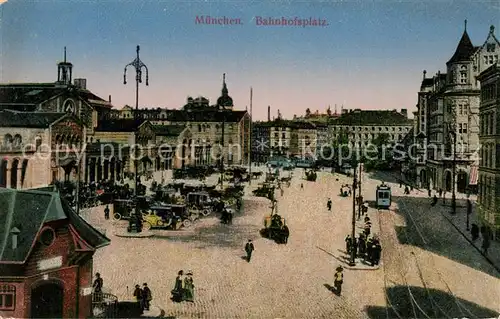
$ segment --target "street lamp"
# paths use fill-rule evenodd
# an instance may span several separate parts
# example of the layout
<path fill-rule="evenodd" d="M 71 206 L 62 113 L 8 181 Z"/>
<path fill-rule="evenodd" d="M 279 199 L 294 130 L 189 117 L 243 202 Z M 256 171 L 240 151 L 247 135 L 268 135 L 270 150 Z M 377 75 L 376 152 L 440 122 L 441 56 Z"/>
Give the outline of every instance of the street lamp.
<path fill-rule="evenodd" d="M 220 113 L 221 111 L 222 116 L 221 143 L 221 150 L 220 169 L 221 174 L 220 179 L 220 183 L 221 191 L 223 190 L 224 170 L 224 146 L 225 118 L 226 114 L 225 113 L 226 110 L 224 105 L 223 105 L 218 104 Z"/>
<path fill-rule="evenodd" d="M 137 144 L 138 138 L 139 116 L 138 112 L 139 96 L 139 83 L 142 83 L 142 69 L 144 68 L 146 72 L 146 86 L 150 85 L 149 84 L 148 75 L 148 69 L 146 65 L 141 61 L 139 55 L 140 47 L 141 46 L 137 45 L 136 50 L 137 57 L 130 63 L 125 66 L 124 71 L 124 85 L 127 84 L 126 78 L 127 68 L 130 66 L 134 68 L 136 73 L 135 81 L 136 83 L 136 100 L 134 116 L 135 128 L 135 144 Z M 138 186 L 139 182 L 138 171 L 138 150 L 137 145 L 134 145 L 134 170 L 135 186 L 134 190 L 135 202 L 135 209 L 134 213 L 138 223 L 140 223 L 140 213 L 138 207 Z M 137 232 L 141 232 L 141 227 L 136 224 Z M 130 224 L 129 231 L 132 232 L 132 226 L 133 222 L 131 220 Z"/>
<path fill-rule="evenodd" d="M 352 246 L 353 246 L 351 250 L 351 259 L 349 263 L 349 266 L 355 266 L 356 262 L 355 261 L 355 254 L 356 250 L 354 248 L 355 243 L 355 239 L 356 215 L 356 198 L 357 178 L 356 168 L 359 162 L 355 159 L 353 159 L 354 174 L 353 179 L 353 201 L 352 206 L 353 204 L 352 217 Z"/>
<path fill-rule="evenodd" d="M 451 214 L 454 215 L 456 214 L 456 195 L 455 190 L 456 160 L 457 135 L 457 134 L 454 127 L 453 128 L 450 122 L 449 129 L 449 133 L 451 136 L 453 140 L 452 151 L 453 153 L 452 162 L 452 209 Z"/>

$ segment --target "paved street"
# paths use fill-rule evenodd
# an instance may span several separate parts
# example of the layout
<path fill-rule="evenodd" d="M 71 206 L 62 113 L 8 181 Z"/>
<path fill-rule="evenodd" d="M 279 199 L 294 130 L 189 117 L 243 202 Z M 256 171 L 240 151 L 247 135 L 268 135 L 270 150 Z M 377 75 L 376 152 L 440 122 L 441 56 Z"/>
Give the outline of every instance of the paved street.
<path fill-rule="evenodd" d="M 498 311 L 499 279 L 489 264 L 438 214 L 430 209 L 428 198 L 400 197 L 398 184 L 393 187 L 396 202 L 392 212 L 380 212 L 380 221 L 383 258 L 381 268 L 376 270 L 345 270 L 343 292 L 341 298 L 333 294 L 324 286 L 333 284 L 334 269 L 344 261 L 345 237 L 351 230 L 352 198 L 342 198 L 338 196 L 340 185 L 353 182 L 349 178 L 324 172 L 320 173 L 317 182 L 300 181 L 301 171 L 297 169 L 292 184 L 279 199 L 278 213 L 285 217 L 291 233 L 288 245 L 278 245 L 259 236 L 264 215 L 269 214 L 269 201 L 251 196 L 245 196 L 244 212 L 236 215 L 231 226 L 221 225 L 214 216 L 200 221 L 192 231 L 177 233 L 157 231 L 157 236 L 150 238 L 121 238 L 112 235 L 116 222 L 102 220 L 102 208 L 94 209 L 90 217 L 92 224 L 106 229 L 112 241 L 111 245 L 98 251 L 95 256 L 94 269 L 102 274 L 106 286 L 121 299 L 131 299 L 132 288 L 137 283 L 148 282 L 154 294 L 153 304 L 165 310 L 167 315 L 179 318 L 362 318 L 397 317 L 396 312 L 412 318 L 413 305 L 408 301 L 413 297 L 424 310 L 416 317 L 443 317 L 438 308 L 449 309 L 444 317 L 468 309 L 478 317 Z M 195 283 L 195 304 L 174 304 L 169 298 L 176 274 L 180 269 L 193 271 Z M 251 263 L 242 260 L 244 244 L 248 238 L 253 239 L 256 248 Z M 363 191 L 365 199 L 373 201 L 378 180 L 364 180 Z M 368 214 L 378 224 L 378 211 L 371 207 Z M 333 212 L 327 212 L 326 203 L 328 196 L 333 200 Z M 457 310 L 453 312 L 448 296 L 450 291 Z M 385 294 L 396 311 L 387 308 Z M 425 245 L 419 242 L 419 231 L 425 239 Z M 407 212 L 411 213 L 417 227 L 413 226 Z M 426 298 L 432 289 L 436 289 L 432 299 Z M 258 183 L 253 181 L 252 188 Z"/>

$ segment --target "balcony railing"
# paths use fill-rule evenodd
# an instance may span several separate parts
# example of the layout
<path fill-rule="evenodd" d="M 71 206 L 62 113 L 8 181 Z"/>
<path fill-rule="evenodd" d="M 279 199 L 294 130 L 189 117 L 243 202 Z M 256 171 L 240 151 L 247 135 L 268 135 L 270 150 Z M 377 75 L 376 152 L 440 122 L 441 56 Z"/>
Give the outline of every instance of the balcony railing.
<path fill-rule="evenodd" d="M 97 292 L 93 292 L 92 295 L 92 310 L 93 318 L 116 318 L 118 311 L 118 298 L 114 295 L 109 293 Z"/>

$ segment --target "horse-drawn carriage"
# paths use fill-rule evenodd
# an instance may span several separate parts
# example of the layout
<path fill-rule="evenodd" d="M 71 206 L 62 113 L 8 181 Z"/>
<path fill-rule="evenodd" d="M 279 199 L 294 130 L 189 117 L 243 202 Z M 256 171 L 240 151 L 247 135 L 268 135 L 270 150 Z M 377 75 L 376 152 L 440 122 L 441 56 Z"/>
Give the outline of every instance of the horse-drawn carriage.
<path fill-rule="evenodd" d="M 260 187 L 252 191 L 253 195 L 259 197 L 264 197 L 269 198 L 274 197 L 274 193 L 275 189 L 274 185 L 271 183 L 263 183 L 263 184 L 259 186 Z"/>
<path fill-rule="evenodd" d="M 260 230 L 263 237 L 273 240 L 277 243 L 287 243 L 289 235 L 289 231 L 285 218 L 284 218 L 277 214 L 272 214 L 264 218 L 264 229 Z"/>
<path fill-rule="evenodd" d="M 309 170 L 305 172 L 306 176 L 306 180 L 309 181 L 316 181 L 317 177 L 317 173 L 313 170 Z"/>

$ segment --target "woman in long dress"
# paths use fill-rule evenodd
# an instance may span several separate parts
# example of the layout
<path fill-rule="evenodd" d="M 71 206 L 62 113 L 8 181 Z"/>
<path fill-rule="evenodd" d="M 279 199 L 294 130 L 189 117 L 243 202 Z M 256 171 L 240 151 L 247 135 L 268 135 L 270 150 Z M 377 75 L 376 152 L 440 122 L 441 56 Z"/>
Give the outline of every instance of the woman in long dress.
<path fill-rule="evenodd" d="M 183 280 L 183 272 L 181 269 L 178 273 L 178 277 L 177 275 L 174 288 L 171 292 L 172 294 L 172 300 L 175 302 L 181 302 L 183 298 L 184 293 Z"/>
<path fill-rule="evenodd" d="M 194 285 L 192 275 L 193 275 L 191 271 L 189 271 L 184 279 L 184 301 L 193 302 L 194 302 Z"/>

